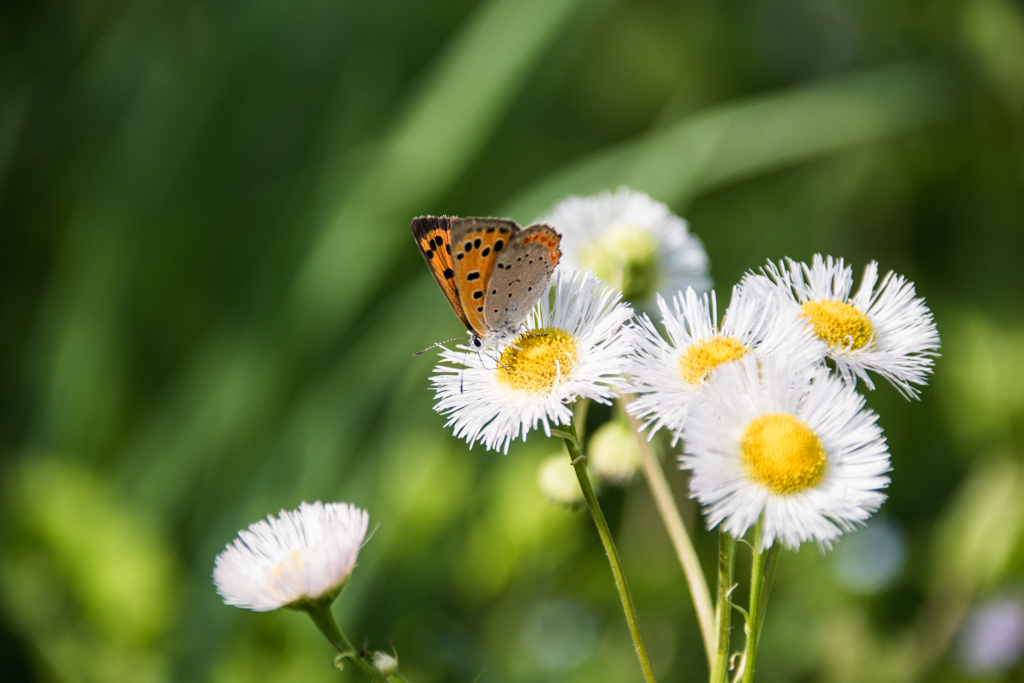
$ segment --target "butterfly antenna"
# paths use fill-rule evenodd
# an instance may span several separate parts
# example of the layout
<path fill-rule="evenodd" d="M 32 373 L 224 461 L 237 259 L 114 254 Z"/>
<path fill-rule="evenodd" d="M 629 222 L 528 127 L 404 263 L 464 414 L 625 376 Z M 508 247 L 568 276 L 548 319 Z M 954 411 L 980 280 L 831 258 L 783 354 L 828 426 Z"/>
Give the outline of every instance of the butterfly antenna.
<path fill-rule="evenodd" d="M 424 349 L 411 355 L 415 357 L 421 355 L 427 351 L 431 350 L 432 348 L 437 347 L 447 350 L 443 345 L 457 340 L 462 337 L 457 337 L 451 339 L 440 342 L 436 342 Z"/>

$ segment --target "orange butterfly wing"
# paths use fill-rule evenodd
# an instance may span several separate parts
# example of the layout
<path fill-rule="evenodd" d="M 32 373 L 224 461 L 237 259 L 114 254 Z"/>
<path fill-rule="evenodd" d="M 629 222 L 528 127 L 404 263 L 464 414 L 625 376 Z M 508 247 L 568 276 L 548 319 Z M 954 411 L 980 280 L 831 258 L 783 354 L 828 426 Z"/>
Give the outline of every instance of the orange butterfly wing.
<path fill-rule="evenodd" d="M 452 253 L 456 287 L 469 326 L 479 337 L 486 337 L 488 330 L 483 313 L 483 301 L 486 286 L 490 279 L 499 254 L 520 229 L 514 221 L 494 218 L 466 218 L 453 220 L 451 227 Z"/>
<path fill-rule="evenodd" d="M 451 217 L 422 216 L 413 219 L 412 224 L 413 235 L 426 263 L 455 314 L 470 331 L 476 331 L 469 321 L 460 300 L 453 265 L 450 240 L 452 222 L 458 220 Z"/>

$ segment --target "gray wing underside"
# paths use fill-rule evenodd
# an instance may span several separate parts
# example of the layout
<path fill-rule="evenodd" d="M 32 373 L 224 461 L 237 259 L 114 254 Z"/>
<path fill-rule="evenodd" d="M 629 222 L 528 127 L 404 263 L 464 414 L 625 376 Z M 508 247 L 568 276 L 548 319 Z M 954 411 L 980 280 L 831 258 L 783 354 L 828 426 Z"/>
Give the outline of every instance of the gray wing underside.
<path fill-rule="evenodd" d="M 489 329 L 514 332 L 524 320 L 546 289 L 554 267 L 551 261 L 549 249 L 539 243 L 521 246 L 524 239 L 529 236 L 529 229 L 517 233 L 508 247 L 500 255 L 495 265 L 483 302 L 485 323 Z"/>

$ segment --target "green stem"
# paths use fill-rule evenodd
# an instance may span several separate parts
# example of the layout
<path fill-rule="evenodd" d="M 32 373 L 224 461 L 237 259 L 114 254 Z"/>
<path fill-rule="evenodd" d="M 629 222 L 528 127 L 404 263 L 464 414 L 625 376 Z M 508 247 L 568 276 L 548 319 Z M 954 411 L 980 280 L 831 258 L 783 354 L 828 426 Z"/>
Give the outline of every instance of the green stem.
<path fill-rule="evenodd" d="M 766 553 L 767 557 L 764 584 L 761 596 L 760 614 L 758 626 L 759 632 L 762 627 L 778 563 L 780 546 L 778 544 L 774 544 Z"/>
<path fill-rule="evenodd" d="M 656 683 L 645 644 L 639 627 L 636 610 L 628 587 L 619 555 L 606 520 L 600 507 L 587 473 L 585 459 L 581 455 L 579 442 L 576 436 L 575 426 L 571 422 L 565 431 L 568 438 L 564 439 L 586 501 L 591 513 L 606 552 L 636 651 L 646 683 Z"/>
<path fill-rule="evenodd" d="M 715 642 L 716 646 L 715 656 L 711 661 L 711 683 L 726 683 L 728 676 L 728 663 L 730 652 L 731 620 L 732 607 L 731 594 L 734 584 L 734 574 L 736 541 L 728 532 L 720 531 L 719 539 L 718 593 L 716 607 L 716 621 L 717 629 Z"/>
<path fill-rule="evenodd" d="M 335 648 L 357 667 L 366 679 L 374 683 L 388 683 L 383 675 L 361 656 L 337 625 L 331 610 L 332 600 L 317 600 L 319 601 L 305 603 L 297 608 L 307 613 L 320 631 Z"/>
<path fill-rule="evenodd" d="M 766 552 L 761 550 L 762 527 L 763 517 L 758 520 L 754 530 L 750 593 L 749 615 L 747 625 L 747 636 L 744 655 L 743 683 L 751 683 L 753 679 L 758 645 L 771 585 L 765 582 L 767 560 L 772 557 L 771 579 L 774 579 L 775 565 L 777 565 L 777 551 L 773 553 L 771 549 Z"/>
<path fill-rule="evenodd" d="M 627 418 L 637 440 L 641 457 L 641 463 L 648 486 L 677 555 L 687 581 L 704 644 L 709 668 L 713 664 L 715 657 L 715 621 L 709 588 L 702 567 L 661 466 L 651 451 L 650 444 L 643 436 L 637 419 L 627 413 Z M 623 397 L 623 407 L 628 401 L 628 397 Z"/>
<path fill-rule="evenodd" d="M 580 398 L 576 402 L 573 408 L 573 415 L 572 426 L 576 429 L 575 438 L 581 449 L 587 437 L 586 432 L 586 418 L 590 404 L 590 399 Z"/>

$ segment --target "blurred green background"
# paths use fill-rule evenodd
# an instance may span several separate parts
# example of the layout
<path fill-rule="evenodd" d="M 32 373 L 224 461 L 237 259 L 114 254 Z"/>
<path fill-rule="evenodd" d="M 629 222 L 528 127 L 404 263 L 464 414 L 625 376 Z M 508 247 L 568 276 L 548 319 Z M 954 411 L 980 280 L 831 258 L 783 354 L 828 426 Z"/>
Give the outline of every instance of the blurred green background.
<path fill-rule="evenodd" d="M 305 500 L 343 500 L 366 507 L 378 528 L 336 610 L 351 638 L 385 650 L 390 637 L 410 680 L 507 682 L 640 680 L 602 549 L 585 512 L 549 506 L 536 489 L 536 465 L 559 445 L 538 434 L 503 457 L 453 439 L 433 409 L 427 380 L 434 361 L 411 352 L 461 332 L 410 238 L 409 219 L 420 214 L 503 215 L 528 223 L 565 196 L 627 185 L 670 204 L 705 242 L 720 292 L 767 259 L 834 253 L 861 269 L 871 258 L 910 277 L 933 308 L 944 344 L 933 381 L 920 402 L 906 403 L 886 384 L 868 396 L 890 440 L 894 466 L 890 498 L 870 526 L 824 556 L 813 547 L 783 554 L 762 640 L 759 681 L 1022 680 L 1017 641 L 980 661 L 976 646 L 1024 630 L 1024 96 L 1024 5 L 1010 0 L 511 0 L 427 2 L 404 0 L 3 0 L 0 13 L 0 668 L 11 681 L 355 681 L 356 674 L 331 670 L 332 650 L 300 613 L 255 614 L 223 606 L 210 580 L 214 557 L 242 526 Z M 707 680 L 696 624 L 677 562 L 642 482 L 604 492 L 657 671 L 663 681 Z M 716 551 L 666 453 L 669 473 L 706 563 Z M 996 607 L 1012 617 L 979 641 L 977 628 Z M 592 427 L 610 413 L 592 410 Z"/>

